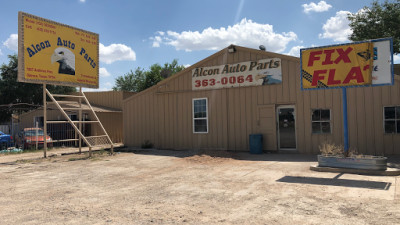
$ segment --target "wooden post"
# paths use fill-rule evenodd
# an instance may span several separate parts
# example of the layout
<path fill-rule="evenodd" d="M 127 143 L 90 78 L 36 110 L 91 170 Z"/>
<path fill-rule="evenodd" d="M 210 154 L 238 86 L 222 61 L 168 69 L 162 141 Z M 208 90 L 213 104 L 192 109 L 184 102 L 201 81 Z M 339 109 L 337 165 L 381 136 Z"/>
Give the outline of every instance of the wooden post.
<path fill-rule="evenodd" d="M 82 134 L 82 122 L 81 124 L 82 118 L 82 102 L 80 97 L 79 100 L 79 126 L 79 130 Z M 79 137 L 79 153 L 81 153 L 82 143 L 81 144 L 82 140 L 82 138 L 80 134 Z M 82 96 L 82 87 L 79 87 L 79 91 Z"/>
<path fill-rule="evenodd" d="M 43 129 L 44 135 L 44 158 L 47 158 L 47 109 L 46 98 L 47 94 L 46 93 L 46 85 L 44 82 L 43 87 L 43 119 L 44 125 Z"/>
<path fill-rule="evenodd" d="M 38 135 L 38 127 L 39 129 L 38 124 L 38 120 L 37 122 L 35 118 L 35 139 L 36 141 L 35 146 L 35 150 L 38 150 L 38 138 L 39 140 Z"/>

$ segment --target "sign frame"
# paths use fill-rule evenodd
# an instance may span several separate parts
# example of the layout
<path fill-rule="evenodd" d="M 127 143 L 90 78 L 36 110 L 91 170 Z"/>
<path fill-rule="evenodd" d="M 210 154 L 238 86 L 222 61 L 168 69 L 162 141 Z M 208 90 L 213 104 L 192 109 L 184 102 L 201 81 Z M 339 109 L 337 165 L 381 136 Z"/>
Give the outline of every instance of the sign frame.
<path fill-rule="evenodd" d="M 314 90 L 335 89 L 347 88 L 362 87 L 373 87 L 378 86 L 393 85 L 394 83 L 394 71 L 393 64 L 394 66 L 393 51 L 393 38 L 389 37 L 391 38 L 385 38 L 375 39 L 363 41 L 354 42 L 341 44 L 322 46 L 307 48 L 300 49 L 300 74 L 301 90 L 303 91 Z M 302 51 L 306 50 L 317 49 L 332 47 L 339 46 L 343 46 L 347 45 L 365 43 L 370 42 L 374 43 L 375 42 L 381 42 L 384 41 L 390 41 L 390 59 L 391 63 L 390 68 L 390 72 L 391 82 L 389 83 L 379 84 L 361 85 L 339 86 L 334 86 L 319 88 L 321 87 L 311 88 L 303 88 L 303 77 L 302 73 L 303 69 Z"/>
<path fill-rule="evenodd" d="M 41 84 L 48 84 L 64 86 L 79 87 L 93 88 L 98 89 L 99 87 L 99 50 L 99 34 L 78 28 L 61 23 L 40 17 L 27 13 L 19 11 L 18 16 L 18 81 L 21 82 Z M 75 31 L 90 35 L 97 40 L 96 47 L 95 46 L 96 51 L 95 53 L 91 53 L 93 58 L 92 60 L 96 62 L 95 73 L 89 75 L 95 79 L 95 84 L 85 83 L 77 81 L 76 82 L 55 80 L 37 79 L 26 79 L 26 72 L 25 67 L 26 63 L 25 52 L 25 47 L 29 47 L 24 45 L 25 35 L 24 31 L 25 21 L 24 23 L 25 18 L 28 18 L 41 21 L 44 23 L 52 24 L 56 26 L 62 27 L 64 29 L 71 29 L 71 33 Z"/>

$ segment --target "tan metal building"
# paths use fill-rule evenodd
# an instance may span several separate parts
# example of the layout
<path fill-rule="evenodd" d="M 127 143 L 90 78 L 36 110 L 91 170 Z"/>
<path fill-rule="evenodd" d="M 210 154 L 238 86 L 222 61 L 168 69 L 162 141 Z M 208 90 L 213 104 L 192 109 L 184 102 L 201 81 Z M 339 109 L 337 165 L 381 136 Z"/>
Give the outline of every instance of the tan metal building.
<path fill-rule="evenodd" d="M 249 134 L 263 133 L 263 150 L 268 151 L 296 150 L 301 153 L 318 153 L 320 145 L 325 142 L 343 145 L 342 91 L 338 89 L 315 90 L 302 91 L 300 85 L 300 59 L 295 57 L 237 46 L 229 46 L 150 88 L 124 100 L 123 105 L 123 118 L 124 142 L 126 146 L 139 147 L 146 141 L 152 142 L 157 149 L 199 149 L 249 151 Z M 395 75 L 393 86 L 348 88 L 347 94 L 348 108 L 349 142 L 350 148 L 356 148 L 359 153 L 379 155 L 400 154 L 400 93 L 400 75 Z M 266 85 L 231 87 L 215 89 L 197 90 L 193 87 L 203 85 L 194 81 L 194 77 L 201 76 L 211 77 L 219 69 L 226 72 L 243 69 L 244 62 L 248 62 L 247 67 L 269 65 L 281 65 L 281 82 Z"/>

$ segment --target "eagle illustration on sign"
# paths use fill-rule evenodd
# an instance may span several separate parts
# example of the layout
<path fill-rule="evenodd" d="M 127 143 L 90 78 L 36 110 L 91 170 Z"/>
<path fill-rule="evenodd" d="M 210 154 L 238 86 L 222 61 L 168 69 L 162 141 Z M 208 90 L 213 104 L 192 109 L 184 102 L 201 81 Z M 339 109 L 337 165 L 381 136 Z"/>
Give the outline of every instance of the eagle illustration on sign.
<path fill-rule="evenodd" d="M 58 73 L 61 74 L 75 75 L 75 56 L 73 52 L 66 48 L 60 47 L 56 49 L 55 49 L 54 53 L 51 56 L 51 62 L 52 64 L 56 62 L 60 64 L 59 66 Z"/>

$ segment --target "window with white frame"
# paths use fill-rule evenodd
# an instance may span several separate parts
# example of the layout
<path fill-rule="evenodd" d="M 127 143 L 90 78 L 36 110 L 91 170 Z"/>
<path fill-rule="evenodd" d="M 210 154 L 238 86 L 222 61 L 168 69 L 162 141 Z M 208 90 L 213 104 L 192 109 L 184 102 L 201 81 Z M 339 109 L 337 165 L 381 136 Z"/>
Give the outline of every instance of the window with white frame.
<path fill-rule="evenodd" d="M 330 110 L 328 109 L 316 109 L 312 110 L 312 133 L 316 134 L 331 133 L 331 125 Z"/>
<path fill-rule="evenodd" d="M 394 106 L 390 107 L 384 107 L 384 127 L 385 133 L 400 133 L 400 106 Z"/>
<path fill-rule="evenodd" d="M 193 132 L 196 133 L 208 133 L 208 103 L 207 98 L 196 98 L 198 99 L 193 99 Z"/>

